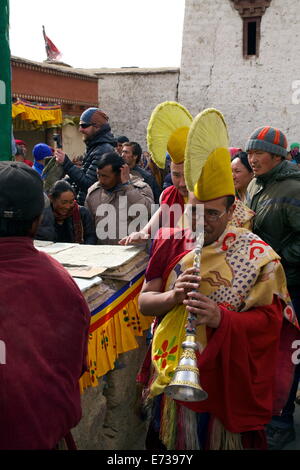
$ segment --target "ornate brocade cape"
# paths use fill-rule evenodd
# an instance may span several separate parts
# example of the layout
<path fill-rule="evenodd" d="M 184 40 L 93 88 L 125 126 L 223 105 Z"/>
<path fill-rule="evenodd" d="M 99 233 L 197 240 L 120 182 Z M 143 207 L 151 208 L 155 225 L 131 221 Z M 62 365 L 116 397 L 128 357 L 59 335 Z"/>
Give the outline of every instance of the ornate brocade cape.
<path fill-rule="evenodd" d="M 217 241 L 202 250 L 200 274 L 201 278 L 200 292 L 217 302 L 221 307 L 222 315 L 229 317 L 231 321 L 241 321 L 244 314 L 248 321 L 249 314 L 265 306 L 266 310 L 274 303 L 274 297 L 281 300 L 282 307 L 278 304 L 277 312 L 283 311 L 284 317 L 293 325 L 298 326 L 296 317 L 287 290 L 284 272 L 280 262 L 280 258 L 271 247 L 254 234 L 245 229 L 228 225 L 225 231 Z M 151 386 L 151 394 L 155 396 L 163 392 L 164 388 L 169 384 L 182 352 L 181 345 L 185 336 L 186 315 L 184 305 L 179 305 L 174 308 L 162 319 L 155 332 L 152 345 L 152 361 L 155 368 L 155 378 Z M 169 272 L 164 290 L 172 289 L 178 276 L 186 269 L 193 265 L 194 252 L 190 251 L 182 256 Z M 197 339 L 205 349 L 210 349 L 210 340 L 218 331 L 218 338 L 224 328 L 224 320 L 218 329 L 214 330 L 201 326 L 197 327 Z M 266 334 L 265 347 L 278 347 L 282 315 L 272 316 L 272 327 L 270 335 Z M 257 324 L 258 336 L 263 333 L 261 329 L 262 325 Z M 264 317 L 264 312 L 260 312 L 260 318 Z M 252 377 L 255 381 L 255 370 Z M 265 352 L 261 351 L 262 359 Z M 246 341 L 252 339 L 247 336 Z"/>

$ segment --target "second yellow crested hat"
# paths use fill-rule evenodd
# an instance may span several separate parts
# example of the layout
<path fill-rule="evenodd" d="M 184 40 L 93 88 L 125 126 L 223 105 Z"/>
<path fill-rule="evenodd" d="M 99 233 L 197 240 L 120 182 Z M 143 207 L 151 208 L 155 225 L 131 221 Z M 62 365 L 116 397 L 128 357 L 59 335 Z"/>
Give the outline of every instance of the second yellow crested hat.
<path fill-rule="evenodd" d="M 169 152 L 171 158 L 174 163 L 182 163 L 184 160 L 185 150 L 187 137 L 192 120 L 191 114 L 179 103 L 170 101 L 166 101 L 156 106 L 151 115 L 147 129 L 147 142 L 149 151 L 155 163 L 161 168 L 165 168 L 166 152 Z"/>
<path fill-rule="evenodd" d="M 193 192 L 199 201 L 207 201 L 230 195 L 235 195 L 235 191 L 232 174 L 230 154 L 228 149 L 229 145 L 228 133 L 225 121 L 221 112 L 213 108 L 209 108 L 197 115 L 190 128 L 187 140 L 184 163 L 184 170 L 186 183 L 189 190 Z"/>

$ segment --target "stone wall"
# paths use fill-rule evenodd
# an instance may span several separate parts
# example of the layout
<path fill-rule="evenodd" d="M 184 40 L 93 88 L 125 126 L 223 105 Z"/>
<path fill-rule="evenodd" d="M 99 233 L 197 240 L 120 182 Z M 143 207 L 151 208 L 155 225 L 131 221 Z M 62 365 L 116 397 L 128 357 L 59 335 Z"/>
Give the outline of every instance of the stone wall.
<path fill-rule="evenodd" d="M 99 103 L 101 108 L 108 114 L 114 135 L 126 135 L 130 140 L 137 141 L 142 146 L 143 150 L 147 150 L 146 141 L 146 131 L 151 113 L 156 105 L 164 101 L 177 101 L 177 90 L 179 75 L 179 69 L 114 69 L 114 71 L 106 70 L 95 72 L 99 79 Z"/>
<path fill-rule="evenodd" d="M 300 96 L 300 83 L 295 85 L 299 91 L 292 89 L 293 80 L 300 80 L 300 33 L 298 20 L 299 4 L 293 0 L 273 0 L 262 17 L 259 57 L 243 58 L 243 21 L 231 0 L 186 0 L 182 55 L 178 100 L 194 115 L 207 107 L 216 107 L 222 111 L 228 124 L 231 146 L 243 146 L 248 136 L 255 128 L 265 125 L 272 125 L 281 129 L 287 134 L 289 143 L 300 138 L 300 106 L 297 102 Z"/>

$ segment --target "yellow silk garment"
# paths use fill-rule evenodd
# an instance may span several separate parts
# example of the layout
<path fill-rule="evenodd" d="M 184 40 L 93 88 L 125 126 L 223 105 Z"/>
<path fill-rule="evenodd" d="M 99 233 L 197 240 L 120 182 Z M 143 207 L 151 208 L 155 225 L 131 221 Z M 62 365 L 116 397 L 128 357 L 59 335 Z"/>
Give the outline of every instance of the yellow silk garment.
<path fill-rule="evenodd" d="M 285 304 L 284 315 L 291 322 L 297 326 L 297 321 L 287 289 L 285 276 L 282 266 L 279 262 L 280 258 L 274 250 L 257 236 L 245 229 L 228 225 L 220 239 L 202 250 L 200 274 L 201 278 L 200 292 L 230 310 L 240 312 L 247 311 L 252 308 L 271 305 L 275 293 Z M 150 392 L 152 396 L 160 394 L 169 383 L 180 358 L 182 351 L 181 345 L 185 337 L 185 328 L 187 317 L 184 305 L 177 305 L 163 319 L 155 331 L 152 344 L 152 360 L 155 370 L 155 379 L 151 386 Z M 185 269 L 192 267 L 195 253 L 191 251 L 183 257 L 170 273 L 167 281 L 165 290 L 171 290 L 177 278 Z M 196 339 L 204 348 L 206 344 L 206 326 L 198 326 Z"/>

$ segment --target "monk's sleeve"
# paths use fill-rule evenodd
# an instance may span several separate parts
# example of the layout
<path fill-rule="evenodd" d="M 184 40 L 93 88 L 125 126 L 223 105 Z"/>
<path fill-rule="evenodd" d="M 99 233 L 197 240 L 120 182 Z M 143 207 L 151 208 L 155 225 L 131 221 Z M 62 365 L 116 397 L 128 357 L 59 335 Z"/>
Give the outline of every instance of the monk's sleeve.
<path fill-rule="evenodd" d="M 204 351 L 198 357 L 198 363 L 201 385 L 208 393 L 208 399 L 202 402 L 197 402 L 191 406 L 195 411 L 211 413 L 220 419 L 226 428 L 232 432 L 244 432 L 249 430 L 260 429 L 271 419 L 273 407 L 275 375 L 283 316 L 283 307 L 278 297 L 274 296 L 272 304 L 242 312 L 231 311 L 220 305 L 222 316 L 220 325 L 217 329 L 208 331 L 208 343 Z"/>
<path fill-rule="evenodd" d="M 147 282 L 157 278 L 162 278 L 164 282 L 170 271 L 176 263 L 178 258 L 181 258 L 186 252 L 184 247 L 185 245 L 184 231 L 171 228 L 161 228 L 158 232 L 152 246 L 149 263 L 146 270 L 145 277 Z"/>

